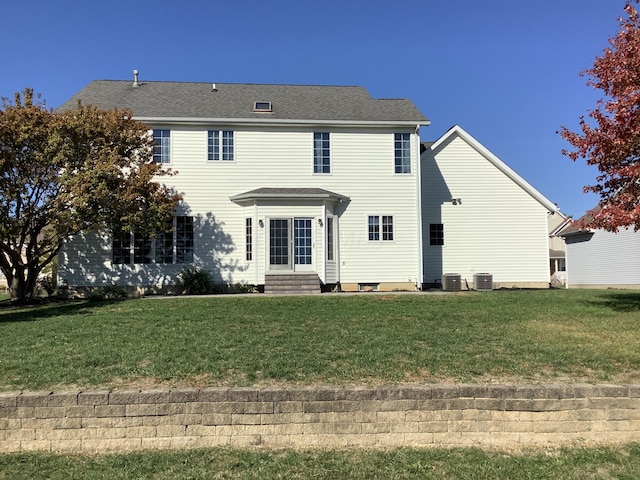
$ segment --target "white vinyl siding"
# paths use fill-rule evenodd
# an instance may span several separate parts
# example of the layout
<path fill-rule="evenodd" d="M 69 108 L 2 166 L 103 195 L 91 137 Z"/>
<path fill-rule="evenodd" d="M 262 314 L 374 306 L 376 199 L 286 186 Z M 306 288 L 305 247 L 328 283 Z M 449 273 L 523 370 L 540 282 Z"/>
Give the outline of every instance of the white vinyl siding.
<path fill-rule="evenodd" d="M 590 234 L 584 234 L 566 237 L 566 259 L 569 287 L 597 287 L 604 288 L 609 287 L 640 286 L 640 233 L 625 229 L 622 229 L 615 233 L 598 230 Z"/>
<path fill-rule="evenodd" d="M 459 136 L 455 135 L 434 153 L 428 150 L 422 154 L 423 235 L 425 239 L 423 260 L 425 283 L 432 283 L 439 279 L 443 273 L 458 273 L 471 284 L 474 273 L 491 273 L 494 281 L 509 286 L 537 283 L 541 286 L 549 282 L 547 209 L 478 151 Z M 442 246 L 429 244 L 429 224 L 443 224 L 447 235 Z"/>
<path fill-rule="evenodd" d="M 416 175 L 395 175 L 390 163 L 394 157 L 394 130 L 331 128 L 331 175 L 314 175 L 310 167 L 313 163 L 313 150 L 309 145 L 315 129 L 275 127 L 245 127 L 234 125 L 234 162 L 221 162 L 229 168 L 212 168 L 203 161 L 203 150 L 208 141 L 208 127 L 171 125 L 172 163 L 179 174 L 161 179 L 184 194 L 184 209 L 193 216 L 196 233 L 194 263 L 212 272 L 215 280 L 233 283 L 264 283 L 268 218 L 311 218 L 314 242 L 313 267 L 322 276 L 323 272 L 344 283 L 395 282 L 419 281 L 420 240 L 418 234 L 418 189 Z M 349 201 L 339 205 L 311 205 L 299 202 L 282 202 L 260 207 L 257 215 L 255 205 L 237 205 L 229 197 L 259 188 L 274 187 L 321 188 L 349 197 Z M 366 218 L 371 214 L 393 216 L 393 242 L 371 242 L 367 241 Z M 335 216 L 335 261 L 332 267 L 322 268 L 326 261 L 326 227 L 318 222 L 327 213 Z M 127 277 L 133 282 L 135 278 L 145 278 L 151 281 L 169 282 L 176 272 L 162 276 L 157 264 L 136 266 Z M 87 267 L 69 273 L 69 284 L 84 285 L 92 278 L 99 280 Z M 253 217 L 252 260 L 246 258 L 246 217 Z M 411 132 L 411 171 L 416 172 L 419 137 Z M 64 253 L 77 264 L 84 265 L 84 260 L 70 246 Z M 111 267 L 111 242 L 109 238 L 106 253 L 108 260 L 104 275 Z M 101 250 L 102 246 L 97 245 L 93 249 Z M 229 129 L 221 124 L 220 130 Z"/>

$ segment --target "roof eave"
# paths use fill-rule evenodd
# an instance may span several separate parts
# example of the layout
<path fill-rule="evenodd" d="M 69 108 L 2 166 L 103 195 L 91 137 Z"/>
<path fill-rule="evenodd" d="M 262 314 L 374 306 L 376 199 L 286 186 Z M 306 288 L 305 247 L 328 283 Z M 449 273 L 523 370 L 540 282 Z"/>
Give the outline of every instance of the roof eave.
<path fill-rule="evenodd" d="M 314 201 L 323 200 L 332 201 L 338 203 L 349 201 L 349 197 L 335 194 L 307 194 L 285 193 L 257 193 L 249 192 L 231 196 L 228 198 L 234 202 L 242 202 L 258 200 L 301 200 Z"/>
<path fill-rule="evenodd" d="M 522 177 L 461 127 L 459 125 L 455 125 L 446 132 L 427 149 L 435 152 L 448 138 L 454 135 L 458 135 L 486 158 L 524 190 L 542 205 L 550 212 L 558 212 L 560 211 L 557 205 L 549 200 L 540 192 Z"/>
<path fill-rule="evenodd" d="M 431 125 L 428 119 L 421 120 L 375 121 L 345 120 L 325 120 L 303 119 L 279 119 L 257 118 L 217 118 L 213 117 L 209 118 L 189 117 L 156 117 L 134 116 L 134 119 L 143 123 L 158 124 L 208 125 L 213 124 L 244 125 L 296 126 L 323 125 L 341 126 L 354 127 L 352 126 L 386 128 L 393 127 L 412 128 Z"/>

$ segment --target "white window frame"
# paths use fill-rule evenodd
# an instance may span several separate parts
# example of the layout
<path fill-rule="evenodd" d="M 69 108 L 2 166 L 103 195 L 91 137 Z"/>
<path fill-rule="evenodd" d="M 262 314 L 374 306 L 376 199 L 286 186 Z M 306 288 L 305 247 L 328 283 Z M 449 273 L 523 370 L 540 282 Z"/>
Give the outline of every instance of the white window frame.
<path fill-rule="evenodd" d="M 172 262 L 158 261 L 157 248 L 159 236 L 153 237 L 145 236 L 135 232 L 120 232 L 123 240 L 129 237 L 128 246 L 119 246 L 120 254 L 117 258 L 125 259 L 128 257 L 128 261 L 114 263 L 115 255 L 115 247 L 117 241 L 115 235 L 117 232 L 112 233 L 111 258 L 112 265 L 138 265 L 157 264 L 161 265 L 180 264 L 193 264 L 195 238 L 194 223 L 194 218 L 191 216 L 173 216 L 171 223 L 172 228 L 170 232 L 165 232 L 165 235 L 171 235 Z M 191 234 L 181 240 L 178 236 L 178 218 L 184 219 L 185 230 L 191 228 Z M 136 261 L 136 257 L 143 246 L 142 252 L 148 247 L 148 254 L 142 257 L 143 261 Z M 143 260 L 148 258 L 148 262 Z M 128 244 L 126 241 L 121 243 Z M 128 255 L 125 252 L 128 251 Z"/>
<path fill-rule="evenodd" d="M 253 244 L 254 246 L 253 237 L 254 237 L 253 232 L 253 221 L 252 217 L 245 217 L 245 261 L 253 261 Z"/>
<path fill-rule="evenodd" d="M 375 214 L 367 216 L 367 238 L 369 242 L 385 242 L 390 243 L 395 241 L 395 220 L 394 215 L 383 215 Z M 385 226 L 387 227 L 385 232 Z"/>
<path fill-rule="evenodd" d="M 331 137 L 330 132 L 313 132 L 313 173 L 324 175 L 331 174 Z M 329 152 L 325 155 L 325 151 Z M 327 171 L 324 171 L 326 167 Z M 325 146 L 325 141 L 326 143 L 326 149 Z"/>
<path fill-rule="evenodd" d="M 327 262 L 331 262 L 335 263 L 336 259 L 336 255 L 335 248 L 336 240 L 335 217 L 331 216 L 326 216 L 326 251 L 327 249 L 326 258 Z"/>
<path fill-rule="evenodd" d="M 216 130 L 212 129 L 207 131 L 207 161 L 212 163 L 223 162 L 235 162 L 235 132 L 232 130 Z"/>
<path fill-rule="evenodd" d="M 153 161 L 158 164 L 165 165 L 172 163 L 172 132 L 170 129 L 162 128 L 152 129 L 152 133 L 155 144 L 153 154 Z M 168 135 L 164 136 L 165 131 Z M 164 151 L 168 149 L 168 153 Z"/>
<path fill-rule="evenodd" d="M 411 133 L 400 133 L 394 133 L 394 174 L 405 175 L 411 174 Z"/>

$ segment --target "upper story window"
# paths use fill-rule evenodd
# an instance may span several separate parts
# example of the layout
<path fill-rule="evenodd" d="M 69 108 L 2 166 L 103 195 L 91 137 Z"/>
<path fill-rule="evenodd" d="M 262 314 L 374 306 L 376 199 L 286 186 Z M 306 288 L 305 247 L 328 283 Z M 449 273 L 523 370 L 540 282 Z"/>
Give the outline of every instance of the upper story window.
<path fill-rule="evenodd" d="M 209 130 L 208 133 L 208 155 L 207 157 L 208 161 L 234 161 L 234 131 Z"/>
<path fill-rule="evenodd" d="M 314 146 L 313 150 L 314 158 L 313 169 L 314 173 L 330 173 L 331 168 L 330 163 L 330 141 L 328 132 L 314 132 Z"/>
<path fill-rule="evenodd" d="M 394 136 L 394 161 L 395 173 L 400 174 L 406 174 L 411 173 L 411 158 L 410 137 L 410 133 L 396 133 Z"/>
<path fill-rule="evenodd" d="M 155 143 L 154 150 L 153 159 L 155 163 L 160 163 L 162 164 L 171 163 L 171 154 L 170 149 L 171 145 L 171 131 L 164 129 L 154 129 L 153 134 Z"/>

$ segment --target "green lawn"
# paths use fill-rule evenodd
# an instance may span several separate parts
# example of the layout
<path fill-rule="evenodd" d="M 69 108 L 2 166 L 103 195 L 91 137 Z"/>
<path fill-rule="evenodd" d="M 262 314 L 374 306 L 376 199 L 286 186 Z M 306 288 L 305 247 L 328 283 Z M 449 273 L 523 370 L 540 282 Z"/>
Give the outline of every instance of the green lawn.
<path fill-rule="evenodd" d="M 528 479 L 532 480 L 635 479 L 640 478 L 640 444 L 612 448 L 582 448 L 535 451 L 513 454 L 475 449 L 399 449 L 387 451 L 365 450 L 333 450 L 281 451 L 216 449 L 169 452 L 148 452 L 95 456 L 72 456 L 45 454 L 22 454 L 0 455 L 0 478 L 16 480 L 24 479 L 81 480 L 100 479 L 167 479 L 331 479 L 385 479 L 447 479 L 509 480 Z"/>
<path fill-rule="evenodd" d="M 373 384 L 403 382 L 478 382 L 501 381 L 544 382 L 636 382 L 640 377 L 640 293 L 611 290 L 544 290 L 536 291 L 501 291 L 447 295 L 373 294 L 332 296 L 274 297 L 259 295 L 198 298 L 146 299 L 96 303 L 80 302 L 14 309 L 0 307 L 0 390 L 31 390 L 72 388 L 294 384 Z"/>

